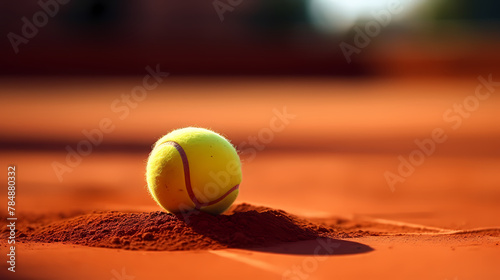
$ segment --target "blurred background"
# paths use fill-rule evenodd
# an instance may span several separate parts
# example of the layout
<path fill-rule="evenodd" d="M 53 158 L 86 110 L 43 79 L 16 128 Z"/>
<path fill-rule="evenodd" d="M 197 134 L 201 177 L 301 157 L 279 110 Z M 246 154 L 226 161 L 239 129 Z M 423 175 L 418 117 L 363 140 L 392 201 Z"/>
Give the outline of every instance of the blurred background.
<path fill-rule="evenodd" d="M 139 0 L 35 0 L 18 2 L 6 1 L 0 5 L 2 22 L 0 29 L 2 35 L 0 75 L 141 75 L 145 65 L 160 63 L 177 75 L 323 75 L 327 76 L 394 75 L 452 75 L 483 71 L 498 71 L 500 36 L 500 4 L 493 0 L 468 1 L 464 0 L 354 0 L 350 1 L 334 0 L 230 0 L 214 0 L 185 3 L 181 1 Z M 356 45 L 355 38 L 360 33 L 364 33 L 369 42 Z M 357 48 L 347 63 L 345 52 Z M 343 42 L 353 47 L 344 46 L 344 50 L 339 46 Z"/>
<path fill-rule="evenodd" d="M 474 95 L 482 78 L 500 82 L 500 2 L 491 0 L 371 0 L 216 0 L 191 2 L 151 0 L 41 0 L 37 1 L 3 1 L 0 5 L 2 43 L 0 47 L 0 151 L 2 165 L 18 164 L 21 185 L 20 197 L 31 211 L 45 209 L 157 209 L 144 188 L 145 161 L 155 140 L 172 129 L 190 125 L 208 127 L 226 135 L 244 153 L 244 179 L 239 200 L 280 207 L 289 211 L 315 215 L 319 213 L 362 214 L 456 228 L 497 225 L 500 196 L 498 169 L 500 165 L 500 100 L 494 89 L 487 100 L 467 105 L 469 112 L 459 113 L 454 105 L 461 106 Z M 429 138 L 435 128 L 442 128 L 448 138 L 414 173 L 391 189 L 384 175 L 388 171 L 397 174 L 401 156 L 406 157 L 416 149 L 415 140 Z M 158 83 L 143 93 L 134 91 L 152 71 L 168 73 L 147 81 Z M 278 130 L 272 128 L 276 119 L 282 120 Z"/>

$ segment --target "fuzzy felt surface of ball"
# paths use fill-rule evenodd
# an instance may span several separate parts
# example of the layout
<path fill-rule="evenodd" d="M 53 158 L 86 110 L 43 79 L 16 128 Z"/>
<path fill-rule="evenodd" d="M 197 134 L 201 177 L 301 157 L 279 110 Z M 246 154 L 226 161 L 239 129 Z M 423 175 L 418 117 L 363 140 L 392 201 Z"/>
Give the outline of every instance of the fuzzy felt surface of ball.
<path fill-rule="evenodd" d="M 197 210 L 214 214 L 219 214 L 228 209 L 238 196 L 240 183 L 242 179 L 241 166 L 241 161 L 235 148 L 226 138 L 211 130 L 195 127 L 187 127 L 172 131 L 158 140 L 154 145 L 147 162 L 146 177 L 149 191 L 155 201 L 166 210 L 173 213 Z"/>

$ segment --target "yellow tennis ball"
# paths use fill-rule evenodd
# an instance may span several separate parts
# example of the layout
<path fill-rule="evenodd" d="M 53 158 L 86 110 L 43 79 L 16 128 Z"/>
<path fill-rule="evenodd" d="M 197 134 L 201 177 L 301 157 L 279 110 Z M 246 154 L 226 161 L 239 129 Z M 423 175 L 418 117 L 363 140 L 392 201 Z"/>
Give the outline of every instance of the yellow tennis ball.
<path fill-rule="evenodd" d="M 232 144 L 224 137 L 208 129 L 191 127 L 175 130 L 162 137 L 156 142 L 148 159 L 146 175 L 149 192 L 157 203 L 167 211 L 172 212 L 190 211 L 195 209 L 214 214 L 219 214 L 227 210 L 237 197 L 242 178 L 240 158 Z"/>

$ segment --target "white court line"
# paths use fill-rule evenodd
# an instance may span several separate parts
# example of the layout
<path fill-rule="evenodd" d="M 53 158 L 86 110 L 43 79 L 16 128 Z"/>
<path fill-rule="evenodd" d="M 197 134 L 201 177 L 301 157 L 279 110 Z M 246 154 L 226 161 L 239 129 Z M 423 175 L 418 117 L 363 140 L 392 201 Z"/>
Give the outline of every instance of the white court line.
<path fill-rule="evenodd" d="M 492 227 L 490 228 L 480 228 L 461 230 L 452 230 L 440 232 L 432 232 L 412 233 L 395 233 L 391 234 L 391 233 L 386 234 L 382 234 L 380 235 L 388 236 L 392 236 L 413 235 L 450 235 L 457 234 L 472 233 L 476 233 L 494 230 L 500 230 L 500 227 Z"/>
<path fill-rule="evenodd" d="M 270 272 L 274 273 L 278 275 L 283 275 L 284 271 L 286 270 L 272 265 L 267 262 L 251 258 L 249 258 L 241 254 L 231 253 L 231 252 L 219 250 L 217 251 L 212 250 L 208 252 L 225 258 L 226 258 L 246 264 L 251 266 L 257 268 Z"/>
<path fill-rule="evenodd" d="M 373 218 L 366 216 L 360 216 L 362 219 L 382 224 L 400 226 L 404 226 L 413 228 L 434 231 L 438 232 L 416 233 L 389 233 L 383 235 L 391 235 L 389 236 L 396 235 L 444 235 L 449 234 L 468 233 L 472 233 L 493 230 L 500 230 L 500 227 L 480 228 L 460 230 L 456 230 L 446 229 L 435 227 L 416 224 L 397 221 L 383 219 Z"/>
<path fill-rule="evenodd" d="M 454 230 L 440 228 L 436 227 L 422 225 L 404 222 L 376 218 L 366 217 L 362 217 L 366 220 L 367 220 L 381 224 L 392 225 L 399 226 L 404 227 L 402 226 L 409 227 L 418 229 L 433 230 L 431 231 L 445 232 L 449 232 Z"/>

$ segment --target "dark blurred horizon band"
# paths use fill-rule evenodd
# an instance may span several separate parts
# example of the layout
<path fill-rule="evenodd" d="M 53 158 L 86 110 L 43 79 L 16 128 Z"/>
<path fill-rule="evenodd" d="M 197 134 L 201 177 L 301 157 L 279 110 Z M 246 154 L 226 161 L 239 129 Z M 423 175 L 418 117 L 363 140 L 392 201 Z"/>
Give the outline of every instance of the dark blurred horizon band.
<path fill-rule="evenodd" d="M 420 75 L 462 75 L 498 72 L 500 39 L 500 4 L 492 0 L 468 1 L 417 1 L 401 0 L 351 1 L 329 0 L 271 1 L 217 0 L 193 3 L 153 0 L 40 0 L 1 3 L 3 25 L 0 29 L 5 41 L 0 47 L 2 53 L 0 75 L 7 76 L 32 75 L 82 75 L 86 76 L 107 75 L 139 75 L 146 65 L 160 63 L 177 75 L 312 75 L 335 76 Z"/>

